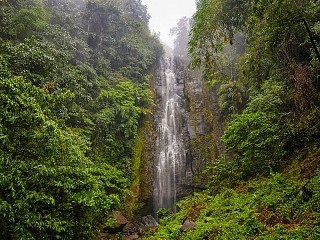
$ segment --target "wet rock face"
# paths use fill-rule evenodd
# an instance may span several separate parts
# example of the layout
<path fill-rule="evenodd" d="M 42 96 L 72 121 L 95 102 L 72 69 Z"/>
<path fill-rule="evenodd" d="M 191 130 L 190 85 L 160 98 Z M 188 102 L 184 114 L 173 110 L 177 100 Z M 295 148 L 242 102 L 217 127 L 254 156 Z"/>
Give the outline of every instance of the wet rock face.
<path fill-rule="evenodd" d="M 154 165 L 155 151 L 154 144 L 156 141 L 156 130 L 155 132 L 156 127 L 155 123 L 152 118 L 149 122 L 149 126 L 145 132 L 145 142 L 143 151 L 141 156 L 140 179 L 140 183 L 138 200 L 140 203 L 144 203 L 144 206 L 140 209 L 139 214 L 141 216 L 147 215 L 153 213 L 153 189 L 154 169 Z"/>
<path fill-rule="evenodd" d="M 225 152 L 224 147 L 220 139 L 223 133 L 223 121 L 219 107 L 218 100 L 217 89 L 211 87 L 203 81 L 201 71 L 191 70 L 189 73 L 185 86 L 186 90 L 185 90 L 188 101 L 188 110 L 187 114 L 188 128 L 190 139 L 190 151 L 192 158 L 193 185 L 195 190 L 205 188 L 208 179 L 209 179 L 203 171 L 205 170 L 207 165 L 216 159 L 218 155 Z"/>
<path fill-rule="evenodd" d="M 208 132 L 208 125 L 205 120 L 205 116 L 204 112 L 205 106 L 205 98 L 203 82 L 202 83 L 200 73 L 196 74 L 195 71 L 193 74 L 188 76 L 188 80 L 186 82 L 186 89 L 187 95 L 189 102 L 187 117 L 188 123 L 188 131 L 191 139 L 193 139 Z"/>

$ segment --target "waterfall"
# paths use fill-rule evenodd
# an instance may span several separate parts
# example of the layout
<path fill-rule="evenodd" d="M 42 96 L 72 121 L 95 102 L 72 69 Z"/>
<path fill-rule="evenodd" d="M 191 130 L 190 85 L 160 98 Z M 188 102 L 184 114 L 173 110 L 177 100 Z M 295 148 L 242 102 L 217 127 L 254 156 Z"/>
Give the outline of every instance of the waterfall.
<path fill-rule="evenodd" d="M 153 196 L 154 208 L 155 212 L 160 208 L 168 208 L 175 212 L 175 205 L 178 195 L 183 195 L 184 187 L 192 174 L 187 162 L 188 158 L 187 156 L 188 150 L 187 142 L 188 136 L 187 130 L 185 126 L 184 80 L 182 82 L 178 80 L 175 72 L 175 62 L 173 57 L 165 57 L 161 59 L 160 74 L 156 86 L 156 90 L 158 98 L 158 107 L 157 122 L 158 128 L 156 145 L 155 174 Z"/>

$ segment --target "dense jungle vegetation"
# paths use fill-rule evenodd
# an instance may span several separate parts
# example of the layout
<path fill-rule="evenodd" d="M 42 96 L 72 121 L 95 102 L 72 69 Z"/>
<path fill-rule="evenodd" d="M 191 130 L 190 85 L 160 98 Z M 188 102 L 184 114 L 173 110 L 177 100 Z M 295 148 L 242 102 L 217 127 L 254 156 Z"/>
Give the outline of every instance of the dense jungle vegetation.
<path fill-rule="evenodd" d="M 198 0 L 197 11 L 193 17 L 189 39 L 189 52 L 191 56 L 191 66 L 200 68 L 203 72 L 203 80 L 216 91 L 224 129 L 221 139 L 226 149 L 217 159 L 212 159 L 204 174 L 208 180 L 205 190 L 183 200 L 177 204 L 178 213 L 170 214 L 165 208 L 159 212 L 160 225 L 158 229 L 149 232 L 148 239 L 300 239 L 320 239 L 320 131 L 320 107 L 319 103 L 320 79 L 320 2 L 312 0 Z"/>
<path fill-rule="evenodd" d="M 0 239 L 8 240 L 29 239 L 93 239 L 99 229 L 110 220 L 109 213 L 124 206 L 123 202 L 130 196 L 129 187 L 137 176 L 133 159 L 137 154 L 138 130 L 153 107 L 152 72 L 163 52 L 158 37 L 150 33 L 148 26 L 149 15 L 145 6 L 138 0 L 0 0 Z M 316 0 L 198 0 L 196 13 L 191 20 L 189 39 L 189 57 L 185 51 L 190 20 L 183 17 L 171 33 L 176 36 L 174 53 L 202 71 L 203 81 L 216 93 L 221 126 L 223 134 L 216 141 L 221 141 L 225 148 L 211 159 L 204 144 L 194 144 L 196 151 L 210 163 L 201 175 L 206 181 L 205 189 L 178 202 L 176 214 L 162 208 L 158 214 L 160 225 L 143 234 L 147 239 L 289 239 L 320 239 L 320 82 L 320 3 Z"/>
<path fill-rule="evenodd" d="M 163 51 L 158 38 L 150 33 L 148 26 L 149 16 L 145 7 L 140 0 L 74 0 L 0 0 L 0 198 L 0 239 L 92 239 L 101 223 L 106 222 L 107 213 L 119 207 L 128 193 L 128 186 L 133 179 L 132 164 L 135 137 L 140 122 L 149 111 L 152 100 L 152 96 L 149 85 L 151 71 Z"/>

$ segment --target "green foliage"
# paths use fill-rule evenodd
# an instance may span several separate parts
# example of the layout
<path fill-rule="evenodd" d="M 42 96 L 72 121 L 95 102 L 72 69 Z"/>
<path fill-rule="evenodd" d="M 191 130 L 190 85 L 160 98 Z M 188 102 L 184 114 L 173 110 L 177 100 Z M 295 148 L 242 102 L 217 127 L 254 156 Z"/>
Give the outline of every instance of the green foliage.
<path fill-rule="evenodd" d="M 217 95 L 218 107 L 223 115 L 226 126 L 222 138 L 227 151 L 214 160 L 206 169 L 205 175 L 210 177 L 207 184 L 208 190 L 179 202 L 179 213 L 168 216 L 166 222 L 161 224 L 153 239 L 159 238 L 174 239 L 319 239 L 319 203 L 319 187 L 314 184 L 319 182 L 319 164 L 318 157 L 319 135 L 319 124 L 316 120 L 319 116 L 319 92 L 318 77 L 319 67 L 316 63 L 316 54 L 303 20 L 309 24 L 314 40 L 319 38 L 318 24 L 319 4 L 314 1 L 268 1 L 262 0 L 240 1 L 200 0 L 193 20 L 189 43 L 189 51 L 192 57 L 192 64 L 203 69 L 203 79 L 213 85 Z M 295 158 L 295 154 L 309 154 L 316 149 L 315 155 L 304 160 L 290 165 L 290 159 Z M 197 224 L 194 230 L 185 231 L 179 230 L 186 218 L 193 221 Z M 287 173 L 291 167 L 299 170 Z M 274 173 L 285 170 L 285 174 Z"/>
<path fill-rule="evenodd" d="M 319 236 L 318 219 L 319 195 L 317 195 L 318 189 L 314 184 L 319 181 L 319 173 L 309 180 L 301 182 L 297 181 L 297 176 L 286 177 L 281 174 L 274 174 L 269 178 L 258 178 L 250 181 L 239 186 L 235 189 L 227 189 L 221 190 L 213 196 L 209 191 L 196 194 L 183 200 L 178 203 L 179 211 L 166 217 L 160 224 L 158 230 L 146 239 L 260 239 L 315 239 Z M 187 231 L 179 230 L 186 219 L 194 221 L 196 225 L 195 229 Z"/>
<path fill-rule="evenodd" d="M 226 113 L 230 113 L 235 114 L 240 112 L 242 106 L 241 106 L 244 100 L 243 98 L 243 94 L 245 91 L 244 87 L 242 85 L 239 81 L 227 81 L 229 82 L 224 82 L 220 84 L 218 91 L 217 91 L 219 98 L 218 103 L 219 101 L 219 106 L 222 112 L 226 114 Z"/>
<path fill-rule="evenodd" d="M 0 2 L 0 135 L 0 195 L 1 239 L 92 239 L 104 222 L 109 222 L 108 215 L 111 211 L 120 208 L 127 195 L 127 183 L 133 174 L 131 170 L 136 132 L 143 116 L 148 112 L 152 101 L 147 76 L 162 53 L 162 47 L 158 39 L 147 30 L 148 15 L 145 8 L 140 1 L 67 1 L 18 0 L 12 1 Z"/>
<path fill-rule="evenodd" d="M 224 135 L 223 140 L 226 144 L 227 150 L 233 150 L 238 155 L 239 161 L 243 161 L 243 171 L 247 172 L 249 175 L 261 172 L 267 172 L 269 167 L 270 168 L 276 167 L 279 163 L 279 159 L 285 155 L 285 151 L 283 148 L 286 132 L 281 126 L 278 121 L 278 116 L 273 115 L 260 112 L 254 113 L 244 113 L 240 115 L 230 123 Z"/>
<path fill-rule="evenodd" d="M 311 73 L 319 71 L 317 66 L 313 64 L 314 54 L 307 31 L 301 19 L 306 19 L 311 29 L 317 29 L 318 22 L 315 18 L 319 10 L 316 4 L 312 1 L 266 1 L 262 0 L 252 1 L 237 1 L 203 0 L 198 2 L 198 8 L 193 20 L 189 46 L 193 65 L 203 68 L 203 79 L 214 85 L 217 93 L 219 107 L 226 123 L 226 128 L 222 138 L 228 152 L 228 160 L 219 159 L 216 166 L 209 168 L 218 176 L 213 176 L 212 183 L 217 183 L 217 180 L 228 176 L 228 171 L 238 171 L 236 179 L 246 179 L 259 174 L 266 174 L 285 166 L 287 157 L 293 149 L 304 146 L 315 139 L 317 126 L 312 119 L 319 113 L 316 106 L 319 101 L 319 95 L 316 89 L 317 77 Z M 318 32 L 314 31 L 314 37 L 319 38 Z M 228 169 L 224 173 L 222 165 Z M 308 126 L 301 131 L 302 125 Z"/>
<path fill-rule="evenodd" d="M 252 176 L 258 173 L 267 173 L 271 170 L 278 169 L 281 165 L 281 161 L 284 161 L 288 150 L 287 147 L 290 137 L 291 130 L 286 122 L 286 118 L 285 105 L 283 101 L 285 94 L 284 85 L 280 82 L 272 80 L 268 80 L 263 85 L 261 90 L 257 94 L 251 93 L 252 97 L 243 113 L 235 116 L 230 122 L 224 133 L 222 139 L 226 145 L 226 149 L 231 151 L 238 167 L 240 166 L 240 170 L 245 178 Z"/>
<path fill-rule="evenodd" d="M 22 9 L 17 12 L 14 16 L 12 20 L 12 27 L 10 33 L 13 36 L 21 40 L 27 37 L 29 37 L 43 31 L 47 23 L 48 18 L 48 13 L 43 10 L 45 9 L 37 8 L 34 8 L 30 9 Z"/>
<path fill-rule="evenodd" d="M 160 222 L 162 221 L 169 216 L 171 212 L 170 209 L 161 208 L 157 211 L 157 215 L 158 217 Z"/>
<path fill-rule="evenodd" d="M 138 82 L 144 82 L 143 74 L 146 73 L 157 59 L 161 56 L 162 52 L 160 43 L 154 36 L 150 36 L 150 32 L 146 27 L 147 20 L 148 18 L 143 7 L 139 1 L 133 1 L 120 3 L 115 1 L 106 2 L 100 1 L 89 1 L 86 6 L 85 14 L 84 18 L 87 22 L 88 36 L 87 41 L 89 46 L 96 52 L 100 52 L 105 58 L 109 60 L 112 69 L 118 70 L 126 76 Z M 138 15 L 138 18 L 133 19 L 133 15 Z M 134 9 L 132 5 L 141 6 Z"/>
<path fill-rule="evenodd" d="M 238 1 L 203 0 L 199 2 L 197 11 L 193 18 L 189 42 L 189 52 L 192 58 L 191 65 L 195 67 L 201 67 L 203 70 L 203 79 L 215 87 L 217 91 L 219 106 L 225 118 L 232 114 L 241 112 L 246 101 L 246 95 L 247 87 L 246 83 L 241 75 L 241 69 L 238 67 L 241 55 L 243 55 L 245 47 L 245 33 L 239 32 L 242 27 L 243 17 L 240 16 L 243 10 L 243 3 Z"/>
<path fill-rule="evenodd" d="M 193 180 L 196 185 L 205 185 L 209 177 L 211 178 L 212 175 L 211 172 L 204 172 L 204 171 L 209 163 L 207 162 L 212 159 L 216 158 L 218 153 L 216 152 L 218 151 L 214 143 L 215 143 L 213 136 L 208 134 L 191 140 L 191 154 L 193 159 L 192 168 L 195 174 L 194 173 Z"/>
<path fill-rule="evenodd" d="M 96 219 L 102 217 L 119 203 L 120 199 L 125 193 L 125 181 L 117 170 L 105 164 L 94 164 L 84 155 L 88 149 L 88 142 L 70 131 L 61 127 L 55 122 L 49 119 L 50 112 L 47 106 L 51 97 L 43 92 L 20 77 L 13 77 L 5 78 L 1 77 L 0 88 L 0 96 L 3 106 L 0 111 L 1 132 L 1 150 L 0 154 L 1 164 L 1 192 L 0 196 L 1 202 L 1 212 L 4 228 L 8 230 L 2 234 L 8 237 L 11 231 L 18 238 L 38 239 L 40 236 L 49 239 L 58 238 L 81 239 L 92 236 L 98 223 Z"/>
<path fill-rule="evenodd" d="M 209 175 L 209 181 L 207 178 L 207 187 L 208 187 L 215 190 L 220 190 L 226 188 L 235 186 L 242 178 L 243 174 L 243 169 L 240 161 L 229 161 L 225 155 L 221 155 L 212 163 L 207 165 L 206 168 L 204 172 L 208 177 Z"/>
<path fill-rule="evenodd" d="M 98 154 L 102 156 L 108 154 L 108 161 L 119 168 L 119 169 L 129 171 L 131 168 L 131 164 L 130 159 L 133 155 L 133 151 L 134 141 L 138 127 L 140 118 L 149 106 L 151 102 L 150 92 L 139 85 L 125 79 L 119 79 L 120 82 L 114 86 L 111 86 L 101 91 L 94 104 L 96 108 L 94 119 L 95 127 L 92 138 L 93 144 L 93 150 L 101 151 L 103 152 Z"/>

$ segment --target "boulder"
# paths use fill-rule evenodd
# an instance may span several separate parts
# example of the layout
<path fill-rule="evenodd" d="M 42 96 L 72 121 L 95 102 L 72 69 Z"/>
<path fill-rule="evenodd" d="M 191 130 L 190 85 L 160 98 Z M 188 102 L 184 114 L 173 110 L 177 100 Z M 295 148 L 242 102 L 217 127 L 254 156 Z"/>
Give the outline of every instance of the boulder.
<path fill-rule="evenodd" d="M 95 238 L 93 239 L 96 240 L 117 240 L 117 235 L 113 234 L 105 233 L 101 233 Z"/>
<path fill-rule="evenodd" d="M 194 229 L 195 229 L 196 225 L 196 223 L 188 219 L 186 220 L 185 220 L 181 228 L 179 229 L 184 232 Z"/>
<path fill-rule="evenodd" d="M 145 216 L 143 216 L 142 219 L 143 223 L 145 227 L 154 227 L 158 226 L 158 223 L 153 216 L 149 215 Z"/>
<path fill-rule="evenodd" d="M 128 221 L 124 215 L 119 211 L 115 211 L 112 213 L 112 217 L 115 219 L 115 223 L 114 228 L 116 229 L 122 227 L 124 227 L 128 222 Z"/>
<path fill-rule="evenodd" d="M 133 233 L 135 233 L 139 231 L 139 225 L 135 223 L 129 222 L 124 226 L 124 227 L 122 231 L 125 235 L 129 235 Z"/>
<path fill-rule="evenodd" d="M 138 239 L 139 239 L 139 234 L 138 233 L 134 233 L 132 234 L 127 236 L 123 236 L 122 239 L 123 240 Z"/>

